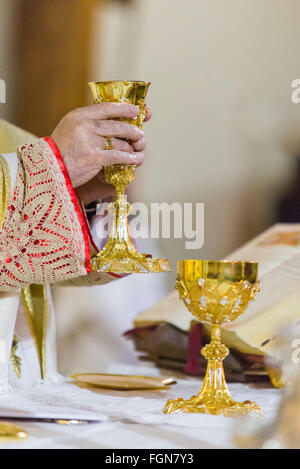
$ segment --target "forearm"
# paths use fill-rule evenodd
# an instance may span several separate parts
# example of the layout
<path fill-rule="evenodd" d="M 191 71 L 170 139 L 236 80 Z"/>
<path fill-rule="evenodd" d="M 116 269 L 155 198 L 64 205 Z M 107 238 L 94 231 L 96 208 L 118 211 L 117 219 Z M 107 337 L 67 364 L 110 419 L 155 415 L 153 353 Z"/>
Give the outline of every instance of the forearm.
<path fill-rule="evenodd" d="M 17 173 L 13 175 L 13 164 L 9 165 L 11 185 L 12 189 L 7 201 L 5 213 L 0 232 L 0 290 L 4 291 L 18 288 L 31 283 L 52 283 L 84 275 L 91 271 L 89 243 L 84 221 L 69 177 L 60 154 L 54 143 L 50 140 L 41 139 L 34 143 L 20 147 L 18 151 Z"/>

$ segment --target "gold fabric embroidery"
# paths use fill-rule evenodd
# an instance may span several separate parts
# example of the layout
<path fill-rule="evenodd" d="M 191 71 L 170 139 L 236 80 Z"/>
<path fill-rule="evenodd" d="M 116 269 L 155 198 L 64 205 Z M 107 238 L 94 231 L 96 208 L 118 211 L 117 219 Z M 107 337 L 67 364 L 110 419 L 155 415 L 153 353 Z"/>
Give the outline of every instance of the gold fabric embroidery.
<path fill-rule="evenodd" d="M 21 298 L 22 303 L 31 334 L 34 339 L 35 343 L 40 366 L 42 379 L 46 378 L 46 340 L 48 317 L 48 307 L 46 286 L 42 285 L 31 285 L 22 289 Z"/>
<path fill-rule="evenodd" d="M 6 209 L 8 200 L 10 196 L 11 186 L 11 182 L 10 173 L 7 162 L 6 162 L 5 158 L 1 155 L 0 156 L 0 229 L 1 229 L 3 221 L 5 217 Z"/>
<path fill-rule="evenodd" d="M 15 373 L 18 378 L 21 378 L 21 363 L 22 365 L 21 359 L 17 354 L 19 340 L 15 334 L 13 337 L 13 339 L 11 352 L 11 356 L 10 358 L 13 369 L 15 372 Z"/>

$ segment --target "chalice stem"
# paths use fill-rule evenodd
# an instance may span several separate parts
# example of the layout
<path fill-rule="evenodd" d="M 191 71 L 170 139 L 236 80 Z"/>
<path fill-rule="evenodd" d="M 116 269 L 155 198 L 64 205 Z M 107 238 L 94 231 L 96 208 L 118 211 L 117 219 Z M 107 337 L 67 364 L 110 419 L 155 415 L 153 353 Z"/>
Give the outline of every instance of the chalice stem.
<path fill-rule="evenodd" d="M 126 185 L 122 184 L 116 184 L 115 189 L 115 201 L 118 201 L 123 200 L 123 199 L 125 196 Z"/>
<path fill-rule="evenodd" d="M 115 201 L 113 205 L 114 209 L 114 218 L 112 226 L 110 233 L 109 238 L 116 240 L 120 243 L 125 241 L 128 249 L 134 249 L 129 236 L 128 227 L 128 215 L 130 210 L 130 206 L 127 201 L 127 198 L 125 193 L 126 185 L 115 185 Z"/>
<path fill-rule="evenodd" d="M 117 185 L 115 188 L 115 195 L 114 210 L 115 212 L 114 217 L 114 221 L 110 235 L 111 238 L 123 239 L 125 234 L 124 227 L 127 232 L 127 204 L 125 194 L 125 186 L 121 186 Z M 123 225 L 125 220 L 125 226 Z"/>
<path fill-rule="evenodd" d="M 227 387 L 223 365 L 223 360 L 228 355 L 229 351 L 225 345 L 221 341 L 221 324 L 213 324 L 211 334 L 211 343 L 202 349 L 202 354 L 208 361 L 206 373 L 200 395 L 210 396 L 211 399 L 220 398 L 223 394 L 230 395 Z"/>

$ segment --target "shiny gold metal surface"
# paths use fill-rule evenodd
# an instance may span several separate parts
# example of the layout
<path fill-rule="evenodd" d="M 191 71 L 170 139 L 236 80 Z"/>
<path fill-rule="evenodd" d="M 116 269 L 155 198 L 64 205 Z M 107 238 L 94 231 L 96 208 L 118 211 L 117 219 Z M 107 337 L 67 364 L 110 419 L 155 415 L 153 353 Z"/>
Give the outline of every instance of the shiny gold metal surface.
<path fill-rule="evenodd" d="M 114 148 L 114 144 L 113 146 L 112 139 L 110 137 L 106 137 L 106 143 L 105 150 L 113 150 Z"/>
<path fill-rule="evenodd" d="M 20 427 L 9 422 L 1 421 L 0 424 L 0 443 L 2 442 L 6 442 L 18 440 L 24 440 L 28 437 L 27 432 Z"/>
<path fill-rule="evenodd" d="M 172 378 L 148 377 L 146 376 L 130 375 L 102 374 L 96 373 L 81 373 L 79 374 L 73 374 L 69 376 L 77 383 L 83 384 L 88 386 L 107 389 L 124 390 L 144 390 L 167 389 L 169 385 L 176 384 L 176 381 Z"/>
<path fill-rule="evenodd" d="M 105 247 L 96 257 L 92 259 L 92 270 L 100 272 L 133 273 L 169 272 L 170 268 L 167 259 L 152 258 L 150 254 L 140 254 L 133 245 L 128 232 L 128 216 L 130 209 L 125 193 L 126 186 L 134 180 L 135 174 L 135 166 L 129 165 L 116 165 L 106 168 L 104 170 L 106 181 L 115 186 L 115 202 L 110 207 L 110 212 L 114 217 L 114 219 L 108 241 Z M 141 81 L 108 81 L 104 82 L 89 82 L 95 104 L 103 102 L 126 102 L 139 106 L 140 112 L 136 119 L 128 119 L 122 118 L 118 119 L 142 128 L 143 123 L 146 113 L 145 100 L 150 83 Z"/>
<path fill-rule="evenodd" d="M 211 261 L 193 260 L 178 260 L 176 288 L 189 311 L 200 321 L 212 324 L 211 335 L 211 342 L 202 349 L 202 354 L 208 361 L 207 370 L 200 393 L 187 400 L 182 399 L 168 400 L 164 408 L 164 412 L 169 414 L 187 412 L 220 415 L 231 417 L 244 415 L 250 412 L 262 416 L 261 410 L 254 402 L 246 401 L 242 403 L 234 401 L 231 397 L 227 386 L 222 362 L 230 351 L 221 341 L 221 325 L 235 320 L 244 312 L 250 301 L 254 299 L 258 288 L 257 276 L 258 272 L 258 264 L 250 262 Z"/>

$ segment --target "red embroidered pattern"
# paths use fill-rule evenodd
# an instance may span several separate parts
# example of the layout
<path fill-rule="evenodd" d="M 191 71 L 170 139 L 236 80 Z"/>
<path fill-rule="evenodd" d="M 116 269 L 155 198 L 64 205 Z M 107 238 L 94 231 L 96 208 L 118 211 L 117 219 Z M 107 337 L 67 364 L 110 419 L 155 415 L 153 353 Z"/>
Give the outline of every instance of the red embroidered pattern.
<path fill-rule="evenodd" d="M 65 168 L 65 173 L 62 172 L 62 160 L 58 161 L 57 156 L 45 140 L 41 139 L 35 143 L 21 146 L 18 151 L 19 164 L 16 184 L 13 195 L 9 202 L 0 235 L 0 291 L 6 291 L 33 283 L 51 283 L 68 279 L 83 275 L 90 271 L 90 265 L 87 232 L 83 230 L 84 222 Z"/>

